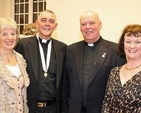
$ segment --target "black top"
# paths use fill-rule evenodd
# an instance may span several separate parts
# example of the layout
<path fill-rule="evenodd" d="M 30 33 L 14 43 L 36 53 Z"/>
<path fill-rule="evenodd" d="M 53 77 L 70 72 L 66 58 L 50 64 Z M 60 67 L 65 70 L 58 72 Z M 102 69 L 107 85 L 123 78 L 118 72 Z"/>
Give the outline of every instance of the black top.
<path fill-rule="evenodd" d="M 91 73 L 94 69 L 94 64 L 96 61 L 97 56 L 99 48 L 99 44 L 101 40 L 101 38 L 95 42 L 94 45 L 95 46 L 88 46 L 87 42 L 86 44 L 85 42 L 84 55 L 83 70 L 83 82 L 82 80 L 83 88 L 83 95 L 82 93 L 83 101 L 83 107 L 86 107 L 87 105 L 87 92 L 89 77 L 91 74 Z"/>
<path fill-rule="evenodd" d="M 39 87 L 38 91 L 39 89 L 37 100 L 40 101 L 52 100 L 56 98 L 56 90 L 57 92 L 56 85 L 56 65 L 57 67 L 56 62 L 56 57 L 55 55 L 53 43 L 52 42 L 51 54 L 49 68 L 47 74 L 49 75 L 46 77 L 44 76 L 44 72 L 42 66 L 42 62 L 39 63 L 41 64 L 39 64 L 41 68 L 39 70 L 40 73 L 38 77 L 39 77 Z M 43 50 L 45 54 L 44 56 L 46 57 L 47 55 L 47 45 L 49 44 L 45 43 L 41 43 L 41 44 L 43 48 Z M 41 62 L 41 57 L 39 57 L 40 59 Z"/>

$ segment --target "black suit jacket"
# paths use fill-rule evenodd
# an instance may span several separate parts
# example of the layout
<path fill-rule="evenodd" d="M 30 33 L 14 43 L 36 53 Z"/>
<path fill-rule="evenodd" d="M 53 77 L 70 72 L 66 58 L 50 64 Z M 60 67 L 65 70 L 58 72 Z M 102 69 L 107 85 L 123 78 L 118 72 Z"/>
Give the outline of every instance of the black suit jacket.
<path fill-rule="evenodd" d="M 90 76 L 87 93 L 87 113 L 101 113 L 102 102 L 104 97 L 107 80 L 111 69 L 115 67 L 116 66 L 122 65 L 126 62 L 125 59 L 126 58 L 121 58 L 116 49 L 117 44 L 102 39 L 100 43 L 100 45 L 97 57 L 93 67 L 95 71 L 93 71 L 90 75 Z M 73 44 L 67 47 L 66 52 L 66 66 L 65 73 L 63 79 L 62 97 L 63 99 L 62 108 L 62 112 L 67 113 L 80 113 L 81 109 L 82 99 L 82 83 L 83 61 L 84 47 L 85 43 L 84 41 L 80 41 L 80 42 Z"/>
<path fill-rule="evenodd" d="M 27 95 L 29 111 L 30 113 L 34 113 L 35 111 L 36 102 L 37 98 L 38 88 L 38 76 L 39 72 L 38 68 L 39 68 L 40 61 L 37 56 L 40 54 L 38 46 L 38 44 L 36 36 L 33 36 L 33 37 L 21 39 L 20 40 L 18 43 L 16 48 L 14 49 L 17 51 L 22 54 L 25 59 L 26 59 L 27 65 L 27 72 L 29 75 L 30 80 L 30 84 L 27 91 Z M 56 59 L 57 65 L 57 72 L 56 78 L 57 78 L 56 82 L 57 92 L 57 113 L 61 112 L 60 111 L 59 102 L 60 104 L 60 83 L 63 72 L 64 66 L 65 54 L 66 44 L 63 43 L 54 39 L 52 39 L 52 44 L 54 47 Z"/>

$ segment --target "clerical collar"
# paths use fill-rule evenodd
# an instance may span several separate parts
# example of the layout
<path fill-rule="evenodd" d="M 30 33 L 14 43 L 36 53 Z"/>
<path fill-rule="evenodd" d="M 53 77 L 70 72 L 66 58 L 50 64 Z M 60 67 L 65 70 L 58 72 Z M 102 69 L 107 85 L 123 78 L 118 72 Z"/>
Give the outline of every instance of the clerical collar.
<path fill-rule="evenodd" d="M 88 46 L 91 46 L 89 47 L 94 46 L 94 45 L 95 44 L 91 43 L 92 44 L 88 43 Z"/>
<path fill-rule="evenodd" d="M 39 51 L 40 51 L 41 61 L 42 62 L 42 66 L 44 71 L 44 75 L 46 77 L 48 76 L 48 73 L 47 72 L 48 72 L 49 64 L 50 64 L 50 56 L 51 56 L 51 46 L 52 46 L 52 42 L 51 42 L 52 40 L 51 39 L 47 40 L 47 43 L 42 43 L 42 41 L 40 41 L 42 39 L 38 36 L 38 33 L 36 34 L 37 40 L 38 40 L 38 44 L 39 44 Z M 44 45 L 47 45 L 48 44 L 48 48 L 47 48 L 47 57 L 46 57 L 46 61 L 45 62 L 44 51 L 43 51 L 43 47 L 41 45 L 44 44 Z M 49 43 L 48 43 L 49 42 Z M 42 43 L 42 44 L 41 43 Z"/>
<path fill-rule="evenodd" d="M 48 39 L 43 39 L 39 37 L 40 44 L 41 43 L 45 43 L 43 44 L 49 43 L 49 42 L 51 39 L 52 38 Z"/>
<path fill-rule="evenodd" d="M 99 44 L 101 40 L 101 36 L 96 42 L 92 43 L 87 43 L 88 46 L 91 47 L 95 46 Z"/>

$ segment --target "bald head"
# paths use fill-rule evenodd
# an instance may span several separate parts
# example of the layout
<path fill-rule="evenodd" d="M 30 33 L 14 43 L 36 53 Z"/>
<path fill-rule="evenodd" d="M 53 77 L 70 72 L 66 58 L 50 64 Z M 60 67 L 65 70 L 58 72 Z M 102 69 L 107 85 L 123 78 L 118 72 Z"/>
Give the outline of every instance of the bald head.
<path fill-rule="evenodd" d="M 98 14 L 95 12 L 91 11 L 87 11 L 83 13 L 80 18 L 80 22 L 81 22 L 83 18 L 90 17 L 98 21 L 100 21 L 99 18 Z"/>
<path fill-rule="evenodd" d="M 100 37 L 100 32 L 102 25 L 102 24 L 99 18 L 98 14 L 92 11 L 87 11 L 83 13 L 80 17 L 80 29 L 83 35 L 84 39 L 87 43 L 93 43 L 97 41 Z"/>

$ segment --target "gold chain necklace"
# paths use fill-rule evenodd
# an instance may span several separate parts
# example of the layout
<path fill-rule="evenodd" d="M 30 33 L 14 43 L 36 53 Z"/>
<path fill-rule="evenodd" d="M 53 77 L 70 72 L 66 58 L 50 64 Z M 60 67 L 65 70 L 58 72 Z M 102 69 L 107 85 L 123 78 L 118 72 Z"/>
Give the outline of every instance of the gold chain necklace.
<path fill-rule="evenodd" d="M 139 68 L 141 65 L 141 64 L 133 68 L 127 68 L 125 65 L 125 69 L 128 70 L 133 70 Z"/>
<path fill-rule="evenodd" d="M 1 53 L 0 54 L 0 55 L 2 59 L 6 64 L 10 64 L 10 59 L 8 58 L 5 59 Z"/>
<path fill-rule="evenodd" d="M 1 56 L 3 60 L 6 64 L 10 64 L 10 60 L 8 59 L 5 60 L 2 55 Z"/>

